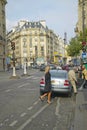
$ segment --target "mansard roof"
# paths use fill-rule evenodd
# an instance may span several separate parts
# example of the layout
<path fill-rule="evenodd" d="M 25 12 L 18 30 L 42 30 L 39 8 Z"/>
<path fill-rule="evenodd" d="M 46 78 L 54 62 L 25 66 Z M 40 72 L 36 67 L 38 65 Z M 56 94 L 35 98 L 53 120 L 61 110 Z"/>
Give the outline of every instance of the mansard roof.
<path fill-rule="evenodd" d="M 15 31 L 17 32 L 18 31 L 22 31 L 24 29 L 33 28 L 37 28 L 41 29 L 41 28 L 45 30 L 46 32 L 48 29 L 47 25 L 45 28 L 40 22 L 26 22 L 20 27 L 21 26 L 17 26 Z"/>

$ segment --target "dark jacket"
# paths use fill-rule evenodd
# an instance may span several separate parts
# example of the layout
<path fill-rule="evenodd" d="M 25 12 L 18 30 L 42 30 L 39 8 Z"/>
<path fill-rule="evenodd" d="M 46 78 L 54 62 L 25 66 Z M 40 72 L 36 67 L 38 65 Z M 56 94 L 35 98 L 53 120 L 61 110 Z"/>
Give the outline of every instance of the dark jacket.
<path fill-rule="evenodd" d="M 48 71 L 45 75 L 45 90 L 46 92 L 50 92 L 51 90 L 51 75 Z"/>

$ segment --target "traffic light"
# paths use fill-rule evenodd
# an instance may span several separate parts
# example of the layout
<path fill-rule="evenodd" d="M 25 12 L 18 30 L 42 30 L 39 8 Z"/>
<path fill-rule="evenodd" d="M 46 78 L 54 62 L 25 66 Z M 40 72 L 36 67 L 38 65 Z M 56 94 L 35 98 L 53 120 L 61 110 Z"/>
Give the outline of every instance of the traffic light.
<path fill-rule="evenodd" d="M 14 50 L 15 50 L 15 42 L 11 42 L 11 49 Z"/>
<path fill-rule="evenodd" d="M 82 46 L 85 46 L 86 44 L 86 42 L 84 40 L 82 43 Z"/>

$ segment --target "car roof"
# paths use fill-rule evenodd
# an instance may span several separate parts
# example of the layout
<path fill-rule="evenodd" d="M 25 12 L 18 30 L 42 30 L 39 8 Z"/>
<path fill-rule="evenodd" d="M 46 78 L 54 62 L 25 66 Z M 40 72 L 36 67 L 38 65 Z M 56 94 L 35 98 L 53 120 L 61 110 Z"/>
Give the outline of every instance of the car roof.
<path fill-rule="evenodd" d="M 54 70 L 50 70 L 50 72 L 56 72 L 63 73 L 67 73 L 67 71 L 66 70 L 62 70 L 56 69 Z"/>

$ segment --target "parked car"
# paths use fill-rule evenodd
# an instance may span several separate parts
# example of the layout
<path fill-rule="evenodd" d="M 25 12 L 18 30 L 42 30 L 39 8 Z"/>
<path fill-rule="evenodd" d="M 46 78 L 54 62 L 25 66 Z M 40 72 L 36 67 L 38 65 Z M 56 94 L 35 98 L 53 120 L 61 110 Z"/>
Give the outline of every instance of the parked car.
<path fill-rule="evenodd" d="M 65 70 L 50 70 L 51 75 L 51 79 L 52 91 L 54 93 L 63 93 L 68 95 L 71 96 L 72 92 L 72 87 L 68 78 L 68 72 Z M 40 83 L 40 92 L 41 96 L 45 91 L 44 89 L 45 87 L 45 77 L 42 77 Z"/>

